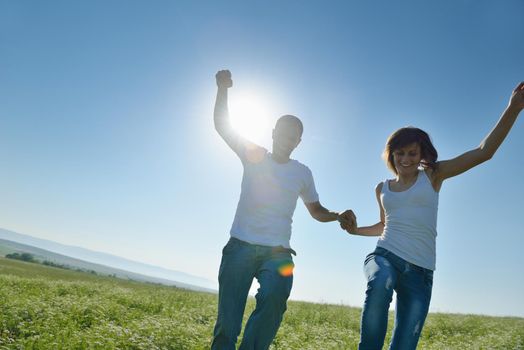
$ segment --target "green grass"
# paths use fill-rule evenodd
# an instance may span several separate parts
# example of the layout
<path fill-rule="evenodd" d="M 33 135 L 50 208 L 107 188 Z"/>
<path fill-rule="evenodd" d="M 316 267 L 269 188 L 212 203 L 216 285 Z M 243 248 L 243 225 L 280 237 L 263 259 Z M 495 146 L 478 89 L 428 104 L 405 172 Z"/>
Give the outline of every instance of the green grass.
<path fill-rule="evenodd" d="M 0 258 L 0 349 L 209 349 L 216 313 L 216 295 L 183 290 L 171 287 L 127 281 Z M 337 305 L 317 304 L 291 301 L 278 334 L 271 349 L 355 349 L 358 342 L 360 309 Z M 419 349 L 524 349 L 524 318 L 502 318 L 472 315 L 429 314 L 420 343 Z M 254 299 L 249 299 L 246 315 L 254 308 Z"/>

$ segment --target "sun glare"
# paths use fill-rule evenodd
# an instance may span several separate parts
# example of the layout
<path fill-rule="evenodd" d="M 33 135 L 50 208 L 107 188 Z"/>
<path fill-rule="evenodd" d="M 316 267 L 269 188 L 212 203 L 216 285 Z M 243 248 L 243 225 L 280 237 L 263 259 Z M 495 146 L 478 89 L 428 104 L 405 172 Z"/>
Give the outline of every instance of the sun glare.
<path fill-rule="evenodd" d="M 233 127 L 244 137 L 254 142 L 260 143 L 266 138 L 270 137 L 271 127 L 269 121 L 271 117 L 267 103 L 262 99 L 250 94 L 243 94 L 241 95 L 237 95 L 230 99 L 229 106 L 231 122 Z"/>

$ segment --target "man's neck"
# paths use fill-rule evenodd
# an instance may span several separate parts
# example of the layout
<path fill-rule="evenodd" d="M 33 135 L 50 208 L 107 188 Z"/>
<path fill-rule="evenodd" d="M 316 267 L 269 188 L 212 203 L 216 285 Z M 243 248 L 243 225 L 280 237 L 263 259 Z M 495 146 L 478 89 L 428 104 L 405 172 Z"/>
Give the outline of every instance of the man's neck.
<path fill-rule="evenodd" d="M 290 158 L 289 155 L 283 155 L 276 153 L 271 153 L 271 158 L 276 162 L 282 164 L 289 162 Z"/>

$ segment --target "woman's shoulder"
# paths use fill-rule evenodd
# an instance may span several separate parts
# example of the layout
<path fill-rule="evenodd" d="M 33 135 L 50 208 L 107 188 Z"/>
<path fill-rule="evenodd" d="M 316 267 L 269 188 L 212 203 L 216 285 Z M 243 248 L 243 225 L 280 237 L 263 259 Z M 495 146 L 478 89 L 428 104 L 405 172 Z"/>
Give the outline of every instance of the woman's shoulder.
<path fill-rule="evenodd" d="M 383 181 L 378 183 L 375 188 L 375 192 L 378 194 L 380 194 L 382 191 L 383 187 L 387 182 L 389 180 L 385 180 Z"/>

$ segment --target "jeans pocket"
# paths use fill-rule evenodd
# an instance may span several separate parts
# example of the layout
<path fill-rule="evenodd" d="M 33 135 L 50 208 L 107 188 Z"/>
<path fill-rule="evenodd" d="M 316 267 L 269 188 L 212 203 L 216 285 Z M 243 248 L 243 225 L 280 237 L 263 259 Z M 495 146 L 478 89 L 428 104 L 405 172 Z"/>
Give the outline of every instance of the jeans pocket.
<path fill-rule="evenodd" d="M 232 253 L 240 246 L 240 242 L 237 241 L 239 240 L 234 239 L 230 239 L 227 244 L 226 244 L 222 250 L 222 255 L 227 255 Z"/>
<path fill-rule="evenodd" d="M 380 256 L 386 258 L 390 253 L 389 251 L 385 249 L 380 247 L 376 247 L 375 250 L 367 255 L 364 262 L 364 268 L 368 262 L 377 256 Z"/>
<path fill-rule="evenodd" d="M 432 289 L 433 281 L 433 271 L 431 270 L 427 270 L 426 268 L 424 275 L 424 282 L 427 288 Z"/>
<path fill-rule="evenodd" d="M 386 258 L 392 253 L 388 250 L 384 248 L 380 247 L 376 247 L 374 253 L 374 254 L 382 256 Z"/>

